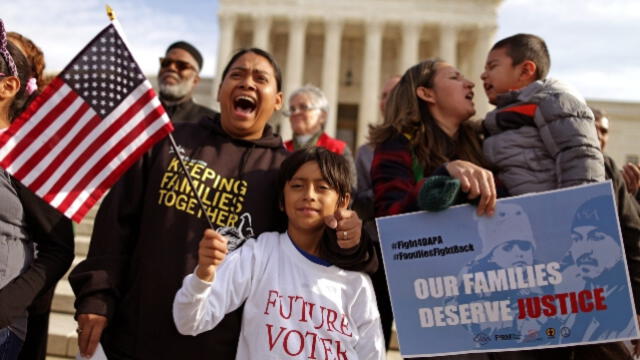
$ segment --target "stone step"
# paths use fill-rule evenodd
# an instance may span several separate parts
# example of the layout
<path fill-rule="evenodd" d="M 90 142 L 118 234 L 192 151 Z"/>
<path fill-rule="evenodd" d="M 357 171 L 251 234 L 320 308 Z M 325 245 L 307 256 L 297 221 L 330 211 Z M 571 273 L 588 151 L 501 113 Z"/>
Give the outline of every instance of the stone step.
<path fill-rule="evenodd" d="M 70 284 L 68 280 L 64 279 L 59 281 L 56 287 L 52 303 L 52 312 L 71 314 L 75 313 L 74 303 L 75 297 Z"/>
<path fill-rule="evenodd" d="M 66 357 L 75 357 L 78 351 L 76 330 L 77 324 L 72 315 L 52 312 L 50 316 L 48 341 L 47 348 L 47 356 Z"/>
<path fill-rule="evenodd" d="M 75 254 L 77 257 L 81 257 L 85 258 L 88 253 L 90 241 L 90 236 L 80 235 L 76 234 L 75 237 Z"/>
<path fill-rule="evenodd" d="M 83 260 L 85 259 L 85 257 L 84 255 L 80 256 L 76 255 L 73 261 L 71 266 L 67 272 L 65 274 L 61 280 L 67 280 L 70 272 Z"/>
<path fill-rule="evenodd" d="M 84 218 L 80 224 L 74 224 L 76 237 L 78 235 L 80 235 L 90 237 L 92 232 L 94 223 L 94 219 L 92 218 Z"/>

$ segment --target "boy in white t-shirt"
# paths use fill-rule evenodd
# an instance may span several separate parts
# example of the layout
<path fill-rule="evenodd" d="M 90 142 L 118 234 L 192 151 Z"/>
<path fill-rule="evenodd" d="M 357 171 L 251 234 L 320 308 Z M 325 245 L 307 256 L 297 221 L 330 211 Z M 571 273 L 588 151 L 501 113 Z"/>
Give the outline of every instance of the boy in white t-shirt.
<path fill-rule="evenodd" d="M 311 148 L 297 151 L 288 157 L 281 166 L 279 177 L 280 207 L 288 217 L 287 231 L 283 233 L 266 233 L 245 243 L 242 247 L 227 255 L 227 239 L 212 230 L 206 230 L 200 243 L 198 268 L 186 277 L 174 300 L 173 313 L 175 323 L 180 333 L 193 336 L 214 328 L 225 314 L 245 304 L 236 359 L 385 359 L 384 342 L 375 297 L 369 277 L 365 274 L 341 269 L 328 263 L 329 241 L 336 241 L 336 233 L 325 225 L 324 218 L 349 205 L 351 187 L 348 164 L 345 159 L 322 148 Z"/>

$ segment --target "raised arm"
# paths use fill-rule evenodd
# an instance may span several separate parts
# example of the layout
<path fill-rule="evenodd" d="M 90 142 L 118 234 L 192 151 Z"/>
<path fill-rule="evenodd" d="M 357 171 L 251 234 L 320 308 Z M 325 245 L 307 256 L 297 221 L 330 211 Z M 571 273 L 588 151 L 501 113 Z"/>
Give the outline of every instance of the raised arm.
<path fill-rule="evenodd" d="M 265 255 L 261 249 L 255 249 L 260 245 L 253 239 L 247 240 L 244 245 L 227 256 L 227 242 L 225 238 L 213 230 L 207 229 L 199 245 L 198 258 L 198 265 L 193 274 L 186 275 L 181 287 L 174 298 L 173 309 L 173 319 L 180 334 L 194 336 L 212 329 L 223 319 L 226 314 L 240 307 L 245 301 L 249 295 L 253 282 L 260 272 L 254 270 L 260 267 L 263 262 L 255 254 Z M 276 241 L 276 239 L 264 239 L 262 241 Z"/>

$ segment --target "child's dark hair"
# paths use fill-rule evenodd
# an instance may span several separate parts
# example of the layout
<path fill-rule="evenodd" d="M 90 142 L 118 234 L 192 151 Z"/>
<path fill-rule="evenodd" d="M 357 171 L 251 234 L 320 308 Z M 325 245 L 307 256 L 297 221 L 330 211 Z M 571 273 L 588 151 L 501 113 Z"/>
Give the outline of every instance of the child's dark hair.
<path fill-rule="evenodd" d="M 291 180 L 297 171 L 306 163 L 312 161 L 317 162 L 322 176 L 326 180 L 330 187 L 338 193 L 340 203 L 344 202 L 351 189 L 351 179 L 349 166 L 345 158 L 324 148 L 318 147 L 308 147 L 296 151 L 287 157 L 281 165 L 279 172 L 278 179 L 279 200 L 282 205 L 284 202 L 284 188 L 287 182 Z"/>
<path fill-rule="evenodd" d="M 0 55 L 0 73 L 4 73 L 6 76 L 13 75 L 17 76 L 20 81 L 20 89 L 16 94 L 9 110 L 9 120 L 12 121 L 18 115 L 19 115 L 26 106 L 30 97 L 26 90 L 26 86 L 31 76 L 31 67 L 23 53 L 12 42 L 7 42 L 7 49 L 16 66 L 17 74 L 13 74 L 9 66 L 4 58 Z"/>
<path fill-rule="evenodd" d="M 267 60 L 271 65 L 274 71 L 274 75 L 276 82 L 278 91 L 281 91 L 282 87 L 282 75 L 281 70 L 278 64 L 273 56 L 268 52 L 259 48 L 243 48 L 236 51 L 231 58 L 225 67 L 223 71 L 220 84 L 223 82 L 233 63 L 238 59 L 245 54 L 249 53 L 253 53 L 257 55 L 261 56 Z"/>
<path fill-rule="evenodd" d="M 513 66 L 519 65 L 528 59 L 536 64 L 536 80 L 540 80 L 546 78 L 550 68 L 550 56 L 545 41 L 536 35 L 520 33 L 503 39 L 494 44 L 491 50 L 504 48 L 511 59 Z"/>

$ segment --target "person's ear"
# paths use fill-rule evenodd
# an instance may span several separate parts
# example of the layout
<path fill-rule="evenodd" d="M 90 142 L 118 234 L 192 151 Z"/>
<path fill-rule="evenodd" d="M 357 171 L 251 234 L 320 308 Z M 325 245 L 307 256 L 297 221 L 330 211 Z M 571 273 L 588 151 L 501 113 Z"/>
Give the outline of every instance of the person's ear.
<path fill-rule="evenodd" d="M 278 92 L 276 95 L 275 102 L 275 109 L 276 111 L 281 109 L 283 104 L 283 94 L 282 92 Z"/>
<path fill-rule="evenodd" d="M 201 80 L 201 79 L 199 75 L 200 74 L 196 74 L 194 78 L 193 82 L 194 88 Z"/>
<path fill-rule="evenodd" d="M 8 76 L 0 80 L 0 99 L 7 99 L 14 98 L 19 91 L 21 86 L 20 81 L 17 76 Z"/>
<path fill-rule="evenodd" d="M 327 114 L 326 112 L 321 110 L 320 119 L 320 123 L 323 129 L 326 124 L 327 118 Z"/>
<path fill-rule="evenodd" d="M 526 60 L 521 64 L 520 69 L 521 67 L 520 73 L 520 77 L 523 82 L 531 82 L 536 80 L 536 72 L 537 68 L 536 63 L 530 60 Z"/>
<path fill-rule="evenodd" d="M 421 99 L 428 103 L 435 103 L 435 97 L 434 90 L 423 86 L 419 86 L 416 90 L 416 96 Z"/>
<path fill-rule="evenodd" d="M 222 86 L 224 80 L 223 78 L 218 87 L 218 89 L 216 97 L 216 101 L 219 102 L 220 102 L 220 94 Z"/>

